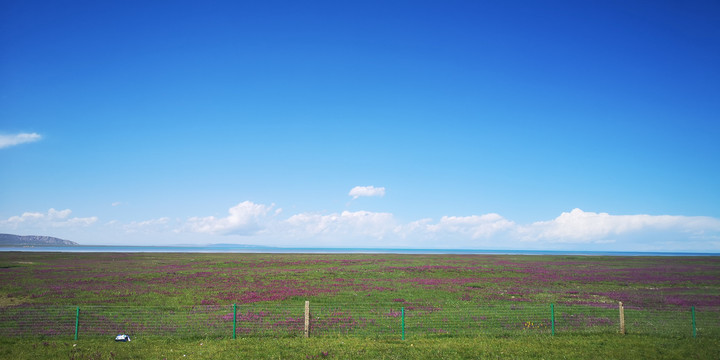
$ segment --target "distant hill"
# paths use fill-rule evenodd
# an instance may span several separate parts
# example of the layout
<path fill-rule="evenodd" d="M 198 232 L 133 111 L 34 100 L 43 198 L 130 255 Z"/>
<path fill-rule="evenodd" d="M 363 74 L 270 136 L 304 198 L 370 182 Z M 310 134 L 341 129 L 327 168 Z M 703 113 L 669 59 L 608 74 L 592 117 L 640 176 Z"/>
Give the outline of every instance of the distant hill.
<path fill-rule="evenodd" d="M 76 246 L 80 245 L 72 241 L 46 236 L 36 236 L 32 235 L 28 236 L 24 236 L 8 234 L 0 234 L 0 246 Z"/>
<path fill-rule="evenodd" d="M 252 249 L 263 248 L 273 249 L 277 247 L 274 247 L 261 245 L 243 244 L 221 243 L 217 243 L 213 244 L 209 244 L 206 246 L 211 247 L 219 247 L 240 248 L 254 248 Z"/>

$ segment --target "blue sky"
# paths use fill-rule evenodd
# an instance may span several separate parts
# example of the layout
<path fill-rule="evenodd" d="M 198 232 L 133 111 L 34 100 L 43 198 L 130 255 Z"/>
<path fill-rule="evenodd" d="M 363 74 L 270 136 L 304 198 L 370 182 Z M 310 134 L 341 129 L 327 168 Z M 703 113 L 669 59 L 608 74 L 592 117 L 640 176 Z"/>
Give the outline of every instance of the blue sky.
<path fill-rule="evenodd" d="M 57 236 L 86 244 L 145 244 L 236 243 L 285 246 L 378 246 L 505 249 L 632 250 L 720 252 L 720 28 L 720 5 L 715 1 L 678 2 L 664 1 L 435 2 L 131 1 L 1 1 L 0 22 L 0 232 Z"/>

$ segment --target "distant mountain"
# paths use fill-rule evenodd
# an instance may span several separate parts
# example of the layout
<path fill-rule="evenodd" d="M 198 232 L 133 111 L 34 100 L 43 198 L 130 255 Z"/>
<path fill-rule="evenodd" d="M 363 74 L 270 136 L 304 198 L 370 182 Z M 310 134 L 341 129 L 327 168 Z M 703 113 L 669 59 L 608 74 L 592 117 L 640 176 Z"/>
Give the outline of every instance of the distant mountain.
<path fill-rule="evenodd" d="M 261 245 L 243 244 L 221 243 L 216 243 L 214 244 L 209 244 L 206 246 L 211 247 L 221 247 L 240 248 L 277 248 L 275 247 Z"/>
<path fill-rule="evenodd" d="M 72 241 L 46 236 L 36 236 L 32 235 L 28 236 L 24 236 L 8 234 L 0 234 L 0 246 L 76 246 L 80 245 Z"/>

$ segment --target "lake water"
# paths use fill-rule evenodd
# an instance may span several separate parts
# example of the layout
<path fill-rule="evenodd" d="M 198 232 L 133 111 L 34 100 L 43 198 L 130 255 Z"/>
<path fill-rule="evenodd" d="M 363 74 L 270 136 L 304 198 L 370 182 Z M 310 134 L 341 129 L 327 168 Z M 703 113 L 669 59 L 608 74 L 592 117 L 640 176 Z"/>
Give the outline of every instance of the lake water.
<path fill-rule="evenodd" d="M 77 246 L 65 247 L 43 246 L 16 246 L 0 247 L 0 251 L 9 252 L 13 251 L 26 252 L 74 252 L 78 253 L 99 252 L 140 253 L 280 253 L 345 254 L 353 253 L 368 254 L 475 254 L 520 255 L 574 255 L 597 256 L 720 256 L 720 253 L 659 252 L 626 252 L 604 251 L 563 251 L 541 250 L 494 250 L 472 249 L 416 249 L 400 248 L 396 249 L 390 248 L 320 248 L 300 247 L 296 248 L 251 246 L 243 245 L 212 245 L 208 246 Z"/>

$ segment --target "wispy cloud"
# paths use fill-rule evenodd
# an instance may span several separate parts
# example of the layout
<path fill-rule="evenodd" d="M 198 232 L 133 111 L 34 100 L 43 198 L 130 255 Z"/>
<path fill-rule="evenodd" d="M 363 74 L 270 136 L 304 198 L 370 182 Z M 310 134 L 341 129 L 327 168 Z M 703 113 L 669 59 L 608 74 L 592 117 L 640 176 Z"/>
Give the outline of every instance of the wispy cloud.
<path fill-rule="evenodd" d="M 13 228 L 24 227 L 36 227 L 40 228 L 49 227 L 61 227 L 84 226 L 88 226 L 97 222 L 98 218 L 96 217 L 70 217 L 71 209 L 57 210 L 50 208 L 47 213 L 35 212 L 26 212 L 18 216 L 13 216 L 5 220 L 0 221 L 0 224 Z"/>
<path fill-rule="evenodd" d="M 349 211 L 344 211 L 339 214 L 335 213 L 326 215 L 307 213 L 302 213 L 294 215 L 283 222 L 282 227 L 288 231 L 288 235 L 297 238 L 309 238 L 326 235 L 339 238 L 348 238 L 367 237 L 381 239 L 393 232 L 397 225 L 393 215 L 389 213 L 362 211 L 351 212 Z"/>
<path fill-rule="evenodd" d="M 516 227 L 515 223 L 506 219 L 499 215 L 494 213 L 489 214 L 465 216 L 444 216 L 436 223 L 426 222 L 423 227 L 419 228 L 413 225 L 412 228 L 420 230 L 430 234 L 441 235 L 456 234 L 471 239 L 485 238 L 492 236 L 501 231 L 506 231 Z"/>
<path fill-rule="evenodd" d="M 171 219 L 168 217 L 160 217 L 162 218 L 153 219 L 142 221 L 134 221 L 128 224 L 124 225 L 125 231 L 129 233 L 140 232 L 152 232 L 165 231 L 170 229 L 170 225 Z"/>
<path fill-rule="evenodd" d="M 353 199 L 357 199 L 359 197 L 381 197 L 385 195 L 385 187 L 363 186 L 356 186 L 350 190 L 348 195 L 353 197 Z"/>
<path fill-rule="evenodd" d="M 3 148 L 19 145 L 25 143 L 35 142 L 41 140 L 42 136 L 36 133 L 21 133 L 17 134 L 8 135 L 0 134 L 0 149 Z"/>

